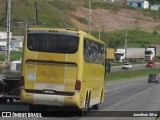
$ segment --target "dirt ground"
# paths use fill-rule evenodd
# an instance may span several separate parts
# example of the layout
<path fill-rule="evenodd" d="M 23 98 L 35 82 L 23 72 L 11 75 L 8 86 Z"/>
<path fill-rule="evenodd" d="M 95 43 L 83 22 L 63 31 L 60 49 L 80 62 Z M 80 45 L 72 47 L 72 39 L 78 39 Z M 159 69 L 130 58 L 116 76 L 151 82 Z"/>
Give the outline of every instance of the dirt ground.
<path fill-rule="evenodd" d="M 100 30 L 104 29 L 104 31 L 112 31 L 126 29 L 126 28 L 131 29 L 138 29 L 143 30 L 148 32 L 159 31 L 160 31 L 160 20 L 156 20 L 151 17 L 144 16 L 140 11 L 127 10 L 123 9 L 117 12 L 116 12 L 112 10 L 97 9 L 95 10 L 91 10 L 91 30 L 94 31 L 98 29 Z M 78 16 L 87 20 L 88 20 L 89 13 L 87 8 L 81 7 L 77 7 L 75 11 L 71 12 L 74 16 Z M 87 30 L 89 26 L 81 23 L 75 19 L 71 18 L 71 20 L 75 25 L 78 29 Z"/>

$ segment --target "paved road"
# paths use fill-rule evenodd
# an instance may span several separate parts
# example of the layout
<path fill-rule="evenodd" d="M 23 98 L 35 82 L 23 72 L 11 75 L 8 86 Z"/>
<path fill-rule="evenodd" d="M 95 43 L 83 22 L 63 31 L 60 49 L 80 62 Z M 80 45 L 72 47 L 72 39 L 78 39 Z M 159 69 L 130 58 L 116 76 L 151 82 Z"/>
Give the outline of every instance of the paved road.
<path fill-rule="evenodd" d="M 153 69 L 151 68 L 147 68 L 146 65 L 147 64 L 137 64 L 132 66 L 132 70 L 138 70 L 149 69 Z M 114 66 L 111 68 L 111 72 L 120 71 L 122 70 L 122 66 Z M 154 68 L 160 68 L 160 63 L 157 63 L 156 67 Z"/>
<path fill-rule="evenodd" d="M 153 111 L 160 111 L 160 84 L 152 83 L 147 83 L 147 78 L 139 78 L 130 81 L 120 82 L 107 84 L 106 86 L 105 97 L 105 101 L 104 103 L 100 105 L 100 110 L 101 112 L 93 113 L 91 112 L 90 111 L 88 116 L 102 116 L 102 112 L 103 114 L 104 116 L 106 112 L 103 111 L 107 111 Z M 66 118 L 62 116 L 57 117 L 59 118 L 54 118 L 55 119 L 59 119 L 76 120 L 74 119 L 82 120 L 86 120 L 91 119 L 95 120 L 99 119 L 110 120 L 130 120 L 128 119 L 135 120 L 153 120 L 156 118 L 154 117 L 137 117 L 126 118 L 120 117 L 121 118 L 113 117 L 78 117 L 74 115 L 73 116 L 71 115 L 70 117 Z M 18 103 L 13 103 L 15 104 L 9 104 L 3 105 L 5 104 L 0 104 L 0 111 L 13 111 L 11 110 L 20 111 L 28 111 L 28 106 L 26 105 L 22 105 Z M 45 119 L 43 118 L 37 118 L 35 119 L 37 120 Z M 48 120 L 53 119 L 53 118 L 44 118 Z"/>

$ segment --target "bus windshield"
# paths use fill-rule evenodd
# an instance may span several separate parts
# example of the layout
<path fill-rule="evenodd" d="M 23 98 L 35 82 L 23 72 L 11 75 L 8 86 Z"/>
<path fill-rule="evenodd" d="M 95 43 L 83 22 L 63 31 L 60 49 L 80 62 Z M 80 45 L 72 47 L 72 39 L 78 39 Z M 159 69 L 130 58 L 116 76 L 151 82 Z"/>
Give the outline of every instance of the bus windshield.
<path fill-rule="evenodd" d="M 75 36 L 64 35 L 58 34 L 39 33 L 28 33 L 27 48 L 31 51 L 43 52 L 58 53 L 71 54 L 76 53 L 78 49 L 79 37 Z"/>

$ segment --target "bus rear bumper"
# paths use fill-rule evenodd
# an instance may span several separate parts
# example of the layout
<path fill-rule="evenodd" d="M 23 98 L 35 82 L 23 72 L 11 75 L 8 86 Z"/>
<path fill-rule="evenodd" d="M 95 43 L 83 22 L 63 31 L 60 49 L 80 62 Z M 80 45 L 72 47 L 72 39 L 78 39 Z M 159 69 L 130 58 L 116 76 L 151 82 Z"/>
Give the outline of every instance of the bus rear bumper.
<path fill-rule="evenodd" d="M 21 90 L 20 99 L 21 102 L 24 103 L 30 104 L 41 105 L 57 106 L 75 106 L 79 108 L 82 108 L 82 99 L 80 98 L 80 94 L 78 92 L 74 92 L 76 93 L 72 96 L 56 95 L 40 94 L 31 93 L 27 93 L 23 90 Z"/>

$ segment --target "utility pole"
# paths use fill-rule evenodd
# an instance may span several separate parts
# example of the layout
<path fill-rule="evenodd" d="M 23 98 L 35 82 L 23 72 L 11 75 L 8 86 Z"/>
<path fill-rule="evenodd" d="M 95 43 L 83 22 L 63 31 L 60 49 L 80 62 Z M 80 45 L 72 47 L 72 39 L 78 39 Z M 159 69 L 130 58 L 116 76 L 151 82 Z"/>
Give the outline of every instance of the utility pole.
<path fill-rule="evenodd" d="M 102 39 L 104 42 L 104 29 L 105 25 L 102 25 L 103 29 L 103 34 Z"/>
<path fill-rule="evenodd" d="M 11 36 L 10 31 L 10 23 L 11 9 L 11 0 L 7 0 L 7 40 L 6 44 L 7 48 L 6 57 L 6 62 L 10 62 L 10 39 L 11 38 L 10 34 Z"/>
<path fill-rule="evenodd" d="M 99 24 L 99 37 L 97 38 L 101 39 L 101 35 L 100 28 L 101 26 Z"/>
<path fill-rule="evenodd" d="M 103 40 L 104 42 L 104 38 L 105 26 L 108 26 L 106 25 L 99 25 L 99 39 Z M 102 27 L 102 38 L 101 35 L 100 28 Z"/>
<path fill-rule="evenodd" d="M 38 9 L 37 0 L 35 0 L 35 9 L 36 21 L 35 20 L 36 24 L 37 26 L 39 22 L 38 21 Z"/>
<path fill-rule="evenodd" d="M 125 51 L 126 55 L 125 53 L 125 59 L 127 55 L 127 48 L 128 36 L 128 31 L 126 27 L 126 32 L 125 45 Z"/>
<path fill-rule="evenodd" d="M 89 0 L 89 10 L 88 23 L 88 32 L 90 35 L 91 29 L 91 0 Z"/>

